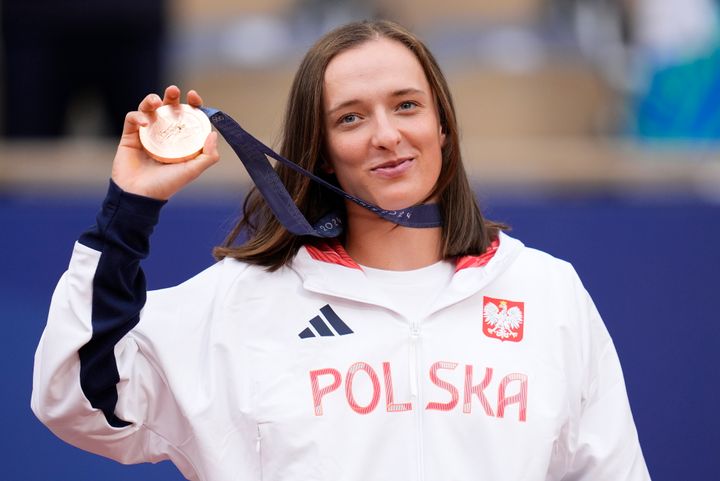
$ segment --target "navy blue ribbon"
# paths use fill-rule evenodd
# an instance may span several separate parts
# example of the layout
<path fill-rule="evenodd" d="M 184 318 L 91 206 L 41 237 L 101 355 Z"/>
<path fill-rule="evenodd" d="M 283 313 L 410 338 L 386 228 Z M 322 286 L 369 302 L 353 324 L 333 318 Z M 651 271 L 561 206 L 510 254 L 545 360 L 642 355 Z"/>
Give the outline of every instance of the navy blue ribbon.
<path fill-rule="evenodd" d="M 274 214 L 285 228 L 290 232 L 297 235 L 307 235 L 319 237 L 337 237 L 342 231 L 342 218 L 336 213 L 330 213 L 311 225 L 295 204 L 267 158 L 271 157 L 302 175 L 307 177 L 339 195 L 371 211 L 384 219 L 406 227 L 423 228 L 437 227 L 442 225 L 442 217 L 437 204 L 423 204 L 394 211 L 386 210 L 347 193 L 331 183 L 319 177 L 280 155 L 251 135 L 228 115 L 216 109 L 205 107 L 200 108 L 208 116 L 212 124 L 225 139 L 243 163 L 248 173 Z"/>

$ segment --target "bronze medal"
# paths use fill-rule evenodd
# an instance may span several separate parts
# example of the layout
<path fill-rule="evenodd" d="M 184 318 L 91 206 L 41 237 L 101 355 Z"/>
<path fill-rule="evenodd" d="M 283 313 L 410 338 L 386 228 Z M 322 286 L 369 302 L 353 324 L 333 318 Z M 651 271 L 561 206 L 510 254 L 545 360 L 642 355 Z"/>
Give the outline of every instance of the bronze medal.
<path fill-rule="evenodd" d="M 177 105 L 164 105 L 158 108 L 151 116 L 151 120 L 148 126 L 140 127 L 139 132 L 140 140 L 148 155 L 160 162 L 167 163 L 178 163 L 194 158 L 202 151 L 204 143 L 211 130 L 211 125 L 206 115 L 201 110 L 185 104 Z"/>

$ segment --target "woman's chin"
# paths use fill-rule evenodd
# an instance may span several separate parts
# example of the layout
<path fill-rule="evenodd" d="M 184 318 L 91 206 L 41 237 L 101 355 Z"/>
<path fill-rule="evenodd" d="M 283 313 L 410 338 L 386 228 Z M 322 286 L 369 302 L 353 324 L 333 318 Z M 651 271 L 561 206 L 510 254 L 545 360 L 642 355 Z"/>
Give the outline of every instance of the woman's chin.
<path fill-rule="evenodd" d="M 396 197 L 383 199 L 375 204 L 383 209 L 391 211 L 397 211 L 421 204 L 429 203 L 433 203 L 436 199 L 427 199 L 427 194 L 422 196 L 414 195 L 400 195 Z"/>

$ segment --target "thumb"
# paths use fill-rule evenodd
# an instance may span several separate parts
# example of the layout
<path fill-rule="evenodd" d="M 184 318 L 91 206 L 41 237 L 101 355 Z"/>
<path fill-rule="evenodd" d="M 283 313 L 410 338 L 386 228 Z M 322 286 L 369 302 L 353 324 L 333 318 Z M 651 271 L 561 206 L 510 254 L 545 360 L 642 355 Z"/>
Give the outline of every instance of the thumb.
<path fill-rule="evenodd" d="M 195 171 L 195 176 L 199 175 L 208 168 L 218 162 L 220 157 L 218 150 L 218 136 L 217 132 L 213 131 L 207 137 L 204 144 L 202 152 L 196 158 L 187 161 L 188 167 Z"/>

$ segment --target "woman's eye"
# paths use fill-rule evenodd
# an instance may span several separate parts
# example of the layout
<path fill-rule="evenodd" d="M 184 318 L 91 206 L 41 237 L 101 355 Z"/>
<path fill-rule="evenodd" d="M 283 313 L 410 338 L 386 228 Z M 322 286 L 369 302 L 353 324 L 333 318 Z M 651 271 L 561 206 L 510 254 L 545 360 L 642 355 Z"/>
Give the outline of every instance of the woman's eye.
<path fill-rule="evenodd" d="M 340 118 L 340 123 L 343 124 L 347 124 L 355 122 L 358 118 L 356 114 L 349 114 Z"/>
<path fill-rule="evenodd" d="M 399 106 L 399 110 L 409 110 L 417 106 L 418 105 L 414 102 L 410 101 L 403 101 Z"/>

